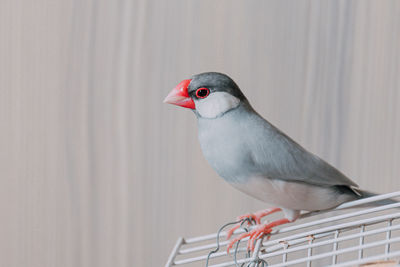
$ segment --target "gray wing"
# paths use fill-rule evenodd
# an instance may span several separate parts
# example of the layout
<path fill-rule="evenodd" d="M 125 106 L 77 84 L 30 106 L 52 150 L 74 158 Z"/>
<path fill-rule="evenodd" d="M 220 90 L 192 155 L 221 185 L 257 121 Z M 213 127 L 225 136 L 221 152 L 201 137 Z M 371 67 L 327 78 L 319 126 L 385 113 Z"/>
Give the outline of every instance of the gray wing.
<path fill-rule="evenodd" d="M 289 137 L 267 122 L 267 127 L 258 128 L 257 138 L 252 140 L 257 140 L 256 144 L 250 144 L 256 147 L 251 155 L 257 172 L 261 173 L 267 177 L 273 179 L 279 179 L 288 181 L 299 182 L 322 186 L 328 186 L 343 185 L 351 187 L 358 187 L 357 185 L 338 170 L 320 158 L 306 150 Z"/>

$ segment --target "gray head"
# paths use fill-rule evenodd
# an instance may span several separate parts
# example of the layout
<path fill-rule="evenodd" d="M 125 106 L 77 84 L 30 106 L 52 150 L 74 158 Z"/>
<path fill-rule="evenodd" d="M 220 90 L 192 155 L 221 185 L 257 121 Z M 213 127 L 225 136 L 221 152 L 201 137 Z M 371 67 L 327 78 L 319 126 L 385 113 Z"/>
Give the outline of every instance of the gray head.
<path fill-rule="evenodd" d="M 231 78 L 224 74 L 215 72 L 208 72 L 195 75 L 190 79 L 182 81 L 176 88 L 174 88 L 164 101 L 164 102 L 184 107 L 193 109 L 195 113 L 198 117 L 206 118 L 210 119 L 219 117 L 237 107 L 242 103 L 247 102 L 246 98 L 237 85 Z"/>

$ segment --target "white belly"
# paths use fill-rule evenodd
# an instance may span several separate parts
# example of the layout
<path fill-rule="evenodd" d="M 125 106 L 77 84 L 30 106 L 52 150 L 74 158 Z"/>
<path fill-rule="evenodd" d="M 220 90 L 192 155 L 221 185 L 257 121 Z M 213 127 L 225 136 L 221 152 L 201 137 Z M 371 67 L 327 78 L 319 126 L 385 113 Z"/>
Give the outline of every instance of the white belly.
<path fill-rule="evenodd" d="M 312 211 L 329 209 L 337 206 L 344 202 L 349 201 L 352 197 L 337 193 L 333 188 L 315 186 L 302 183 L 288 182 L 281 180 L 275 180 L 262 177 L 253 177 L 246 183 L 231 183 L 232 186 L 245 193 L 262 201 L 278 207 L 296 210 L 301 210 Z"/>

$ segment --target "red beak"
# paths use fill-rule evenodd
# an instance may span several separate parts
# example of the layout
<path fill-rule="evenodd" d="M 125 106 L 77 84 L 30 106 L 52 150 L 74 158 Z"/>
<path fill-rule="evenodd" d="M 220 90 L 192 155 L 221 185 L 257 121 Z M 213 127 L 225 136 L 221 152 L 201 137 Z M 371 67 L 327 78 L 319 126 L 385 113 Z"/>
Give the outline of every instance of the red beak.
<path fill-rule="evenodd" d="M 188 93 L 188 87 L 191 81 L 191 79 L 186 79 L 188 80 L 184 80 L 177 85 L 167 96 L 164 100 L 164 103 L 167 103 L 176 105 L 187 108 L 194 109 L 195 109 L 195 105 L 193 100 L 190 97 Z"/>

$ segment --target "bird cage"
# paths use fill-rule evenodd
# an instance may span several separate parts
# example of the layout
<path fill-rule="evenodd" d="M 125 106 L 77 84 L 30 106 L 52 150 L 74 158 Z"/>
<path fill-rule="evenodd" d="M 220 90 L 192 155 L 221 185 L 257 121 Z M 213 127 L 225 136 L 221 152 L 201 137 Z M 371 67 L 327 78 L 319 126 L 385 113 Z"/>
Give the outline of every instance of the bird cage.
<path fill-rule="evenodd" d="M 231 249 L 229 256 L 226 251 L 226 225 L 217 233 L 191 238 L 179 238 L 168 260 L 166 267 L 175 266 L 206 266 L 211 267 L 238 266 L 242 267 L 249 266 L 332 266 L 398 266 L 400 255 L 400 203 L 388 202 L 382 205 L 372 205 L 376 202 L 391 198 L 400 200 L 400 191 L 345 203 L 333 210 L 321 212 L 307 213 L 302 214 L 296 222 L 282 226 L 271 233 L 269 239 L 265 238 L 258 240 L 252 253 L 247 252 L 245 239 Z M 243 227 L 235 231 L 235 236 L 249 230 Z"/>

